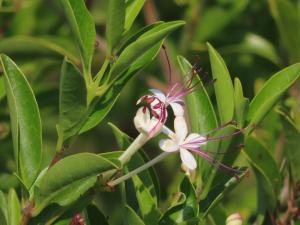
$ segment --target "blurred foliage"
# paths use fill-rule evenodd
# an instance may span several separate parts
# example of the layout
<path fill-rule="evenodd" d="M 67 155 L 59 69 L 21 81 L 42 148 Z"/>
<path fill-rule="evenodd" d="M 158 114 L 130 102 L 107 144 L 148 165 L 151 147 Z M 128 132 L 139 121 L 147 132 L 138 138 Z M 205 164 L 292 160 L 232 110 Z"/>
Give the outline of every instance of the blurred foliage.
<path fill-rule="evenodd" d="M 256 125 L 245 139 L 246 147 L 240 152 L 228 153 L 217 159 L 230 165 L 234 163 L 252 168 L 248 178 L 245 173 L 239 178 L 228 176 L 216 170 L 209 164 L 199 159 L 201 177 L 193 185 L 178 168 L 178 157 L 170 157 L 155 166 L 157 177 L 152 170 L 119 187 L 112 193 L 99 193 L 93 200 L 93 204 L 84 210 L 76 204 L 80 201 L 89 204 L 91 199 L 83 194 L 97 181 L 84 174 L 79 178 L 87 181 L 78 188 L 79 201 L 59 214 L 66 219 L 54 224 L 69 224 L 72 213 L 82 211 L 86 218 L 97 218 L 104 223 L 108 217 L 109 224 L 137 224 L 151 224 L 152 220 L 164 224 L 223 224 L 227 216 L 235 212 L 241 212 L 245 224 L 298 224 L 300 217 L 300 165 L 299 161 L 300 113 L 300 95 L 299 64 L 291 65 L 300 61 L 300 0 L 169 0 L 125 1 L 123 6 L 113 0 L 106 1 L 86 0 L 85 4 L 92 17 L 77 12 L 77 17 L 70 15 L 72 8 L 69 4 L 48 0 L 0 0 L 0 53 L 6 54 L 18 65 L 15 69 L 20 77 L 24 74 L 34 92 L 38 105 L 20 112 L 18 123 L 32 123 L 40 118 L 32 114 L 41 114 L 42 127 L 38 131 L 29 126 L 27 136 L 43 154 L 42 158 L 24 153 L 23 158 L 40 165 L 40 169 L 46 168 L 54 157 L 56 150 L 65 144 L 69 147 L 62 157 L 80 152 L 100 153 L 126 148 L 115 141 L 113 133 L 107 123 L 111 121 L 129 136 L 135 137 L 137 133 L 132 122 L 136 109 L 136 101 L 150 87 L 165 89 L 168 78 L 168 64 L 162 52 L 148 65 L 160 47 L 161 41 L 179 25 L 174 23 L 156 24 L 149 28 L 144 26 L 160 21 L 184 20 L 187 24 L 171 34 L 164 42 L 171 62 L 173 76 L 179 78 L 182 71 L 187 71 L 188 61 L 197 63 L 211 77 L 216 78 L 215 91 L 208 85 L 205 92 L 195 92 L 185 100 L 189 110 L 190 126 L 193 131 L 206 132 L 235 117 L 240 128 L 250 122 Z M 14 88 L 5 91 L 4 62 L 0 69 L 0 224 L 18 224 L 5 218 L 19 219 L 20 208 L 26 207 L 23 201 L 20 207 L 18 198 L 32 196 L 35 191 L 29 189 L 36 178 L 37 172 L 21 183 L 16 171 L 27 171 L 14 161 L 14 145 L 22 148 L 22 136 L 14 137 L 15 124 L 10 122 L 9 98 L 16 95 L 26 96 L 34 102 L 33 93 L 28 89 L 19 94 Z M 113 89 L 105 96 L 112 102 L 116 102 L 115 106 L 103 104 L 92 112 L 85 108 L 87 99 L 81 99 L 85 82 L 93 73 L 96 80 L 103 63 L 119 59 L 125 63 L 107 65 L 99 81 L 109 82 L 107 71 L 114 71 L 112 79 L 128 72 L 124 65 L 132 66 L 125 80 L 120 80 L 122 88 Z M 54 189 L 47 189 L 46 179 L 42 179 L 43 189 L 38 194 L 40 207 L 36 215 L 49 203 L 61 203 L 65 205 L 75 197 L 60 198 L 61 192 Z M 138 157 L 136 166 L 141 165 L 160 152 L 155 137 Z M 91 174 L 118 167 L 114 157 L 100 156 L 95 161 L 103 166 Z M 152 43 L 148 40 L 145 50 L 133 45 L 139 41 L 139 35 L 145 32 L 153 38 L 158 29 L 160 32 Z M 233 138 L 230 143 L 221 142 L 206 148 L 210 149 L 233 149 L 240 140 Z M 142 12 L 124 20 L 123 12 L 131 4 L 137 12 L 143 5 Z M 59 103 L 59 96 L 69 96 L 69 91 L 79 93 L 64 106 Z M 143 206 L 143 199 L 153 202 L 160 211 Z M 68 73 L 79 74 L 78 79 L 70 81 L 64 77 Z M 76 87 L 63 93 L 60 85 L 73 87 L 76 82 Z M 81 118 L 92 118 L 91 122 L 82 127 Z M 64 170 L 74 171 L 66 166 L 64 158 L 59 165 Z M 207 115 L 205 124 L 198 121 L 199 115 Z M 155 198 L 145 190 L 150 187 L 156 191 Z M 120 209 L 129 216 L 125 220 L 120 216 Z M 16 110 L 28 102 L 16 102 Z M 76 24 L 89 24 L 76 31 Z M 148 53 L 142 56 L 132 54 L 138 51 Z M 27 85 L 24 78 L 17 86 Z M 54 181 L 59 172 L 54 171 L 52 177 Z M 138 76 L 131 80 L 134 74 L 142 69 Z M 123 191 L 127 193 L 127 199 L 122 199 Z M 132 171 L 133 165 L 128 165 L 127 171 Z M 39 219 L 47 216 L 44 210 Z M 69 183 L 69 190 L 74 188 L 73 183 Z M 200 103 L 194 104 L 195 99 L 201 99 Z M 57 129 L 60 140 L 57 146 Z M 111 53 L 119 56 L 111 59 Z M 264 82 L 275 74 L 270 82 Z M 24 194 L 24 186 L 30 191 Z M 79 138 L 71 138 L 80 133 Z M 65 115 L 69 120 L 61 119 Z M 85 81 L 81 77 L 82 70 Z M 249 99 L 255 99 L 249 104 Z M 140 191 L 135 195 L 135 189 Z M 70 109 L 72 115 L 67 114 Z M 7 58 L 6 63 L 11 65 Z M 263 87 L 268 87 L 260 92 Z"/>

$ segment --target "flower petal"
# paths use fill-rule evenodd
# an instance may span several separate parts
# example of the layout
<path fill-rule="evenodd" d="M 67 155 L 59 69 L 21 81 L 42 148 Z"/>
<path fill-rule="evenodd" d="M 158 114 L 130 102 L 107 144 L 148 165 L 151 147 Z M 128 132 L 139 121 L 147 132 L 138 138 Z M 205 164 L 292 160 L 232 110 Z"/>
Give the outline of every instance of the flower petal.
<path fill-rule="evenodd" d="M 183 148 L 180 148 L 180 156 L 182 161 L 185 166 L 191 170 L 193 170 L 197 168 L 197 163 L 193 155 L 187 150 Z"/>
<path fill-rule="evenodd" d="M 206 141 L 206 137 L 196 133 L 191 133 L 191 135 L 190 133 L 184 141 L 184 144 L 188 144 L 190 142 L 199 142 L 199 144 L 197 146 L 205 145 L 206 144 L 205 139 Z"/>
<path fill-rule="evenodd" d="M 171 105 L 171 106 L 173 110 L 175 116 L 183 116 L 184 114 L 184 109 L 182 105 L 178 103 L 174 102 L 169 104 Z"/>
<path fill-rule="evenodd" d="M 150 121 L 150 113 L 148 109 L 149 108 L 140 107 L 137 112 L 135 117 L 134 118 L 134 122 L 136 129 L 140 132 L 148 132 Z"/>
<path fill-rule="evenodd" d="M 165 102 L 166 98 L 165 94 L 159 90 L 157 89 L 150 89 L 149 91 L 153 93 L 160 101 Z"/>
<path fill-rule="evenodd" d="M 187 125 L 187 124 L 184 117 L 182 116 L 177 116 L 179 117 L 175 117 L 174 124 L 174 128 L 176 135 L 176 136 L 178 143 L 183 143 L 183 142 L 186 137 L 188 132 Z"/>
<path fill-rule="evenodd" d="M 179 150 L 179 146 L 174 141 L 170 139 L 164 139 L 160 141 L 159 144 L 160 147 L 163 151 L 168 152 L 174 152 L 178 150 Z"/>

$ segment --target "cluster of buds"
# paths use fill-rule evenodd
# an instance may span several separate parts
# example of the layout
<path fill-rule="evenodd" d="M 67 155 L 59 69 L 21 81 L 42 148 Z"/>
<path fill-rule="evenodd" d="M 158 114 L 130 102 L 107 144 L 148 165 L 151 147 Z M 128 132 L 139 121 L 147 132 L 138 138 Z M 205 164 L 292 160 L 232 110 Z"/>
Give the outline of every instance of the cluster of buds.
<path fill-rule="evenodd" d="M 79 214 L 81 213 L 76 213 L 73 217 L 69 225 L 85 225 L 86 223 L 85 224 L 85 219 Z"/>

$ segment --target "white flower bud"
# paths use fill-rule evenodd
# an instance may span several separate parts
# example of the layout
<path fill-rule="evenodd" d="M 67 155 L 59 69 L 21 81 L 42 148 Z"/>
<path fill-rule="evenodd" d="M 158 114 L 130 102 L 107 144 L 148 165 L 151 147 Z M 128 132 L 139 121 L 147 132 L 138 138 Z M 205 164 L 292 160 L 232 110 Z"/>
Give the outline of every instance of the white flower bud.
<path fill-rule="evenodd" d="M 243 222 L 242 219 L 241 215 L 238 213 L 233 213 L 235 214 L 231 214 L 226 220 L 226 225 L 242 225 Z"/>

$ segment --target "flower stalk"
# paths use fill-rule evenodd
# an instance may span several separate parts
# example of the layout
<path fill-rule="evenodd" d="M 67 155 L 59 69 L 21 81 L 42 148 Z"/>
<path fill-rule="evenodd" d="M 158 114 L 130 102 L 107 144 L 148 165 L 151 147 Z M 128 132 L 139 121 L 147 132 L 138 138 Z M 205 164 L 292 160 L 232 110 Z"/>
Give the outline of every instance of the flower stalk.
<path fill-rule="evenodd" d="M 127 180 L 141 172 L 145 170 L 159 162 L 165 158 L 171 153 L 168 152 L 164 152 L 162 153 L 153 159 L 142 166 L 130 172 L 125 175 L 114 180 L 108 182 L 107 185 L 111 187 L 113 187 Z"/>

